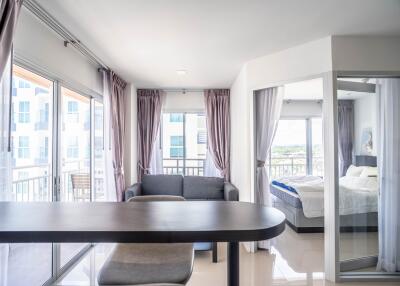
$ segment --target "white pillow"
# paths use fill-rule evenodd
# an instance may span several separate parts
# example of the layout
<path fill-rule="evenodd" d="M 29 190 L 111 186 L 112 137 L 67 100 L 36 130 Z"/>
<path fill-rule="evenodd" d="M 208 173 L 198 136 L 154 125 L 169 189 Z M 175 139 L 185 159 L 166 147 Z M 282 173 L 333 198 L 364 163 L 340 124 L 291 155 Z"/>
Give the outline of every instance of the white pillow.
<path fill-rule="evenodd" d="M 377 167 L 365 167 L 365 168 L 360 175 L 360 177 L 378 177 L 378 172 Z"/>
<path fill-rule="evenodd" d="M 362 166 L 356 167 L 358 166 L 350 165 L 346 173 L 346 176 L 351 177 L 360 177 L 361 173 L 363 172 L 366 167 Z"/>

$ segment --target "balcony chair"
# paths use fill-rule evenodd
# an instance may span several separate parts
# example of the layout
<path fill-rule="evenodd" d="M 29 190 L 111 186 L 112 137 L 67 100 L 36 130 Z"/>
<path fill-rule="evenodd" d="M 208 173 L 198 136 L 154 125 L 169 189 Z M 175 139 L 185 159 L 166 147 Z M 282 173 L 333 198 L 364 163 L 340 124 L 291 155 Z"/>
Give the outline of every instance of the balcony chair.
<path fill-rule="evenodd" d="M 87 173 L 83 173 L 79 174 L 71 174 L 72 189 L 73 197 L 73 201 L 80 201 L 84 202 L 86 201 L 90 201 L 90 188 L 91 190 L 90 183 L 90 175 Z"/>
<path fill-rule="evenodd" d="M 125 200 L 128 200 L 133 197 L 153 195 L 166 195 L 181 196 L 188 200 L 215 200 L 238 201 L 239 195 L 237 188 L 229 182 L 224 182 L 223 178 L 197 176 L 167 175 L 145 175 L 142 179 L 142 183 L 137 183 L 128 188 L 125 193 Z M 218 251 L 216 242 L 205 242 L 203 243 L 195 243 L 194 247 L 196 251 L 203 251 L 212 250 L 212 260 L 215 264 L 218 260 Z"/>
<path fill-rule="evenodd" d="M 136 286 L 140 285 L 175 286 L 181 286 L 185 285 L 191 276 L 194 262 L 194 251 L 192 243 L 172 243 L 168 244 L 152 243 L 121 243 L 116 246 L 102 268 L 98 276 L 98 280 L 99 286 L 124 285 Z M 143 197 L 133 197 L 129 199 L 129 203 L 137 203 L 149 201 L 184 201 L 184 197 L 174 196 L 145 196 Z"/>

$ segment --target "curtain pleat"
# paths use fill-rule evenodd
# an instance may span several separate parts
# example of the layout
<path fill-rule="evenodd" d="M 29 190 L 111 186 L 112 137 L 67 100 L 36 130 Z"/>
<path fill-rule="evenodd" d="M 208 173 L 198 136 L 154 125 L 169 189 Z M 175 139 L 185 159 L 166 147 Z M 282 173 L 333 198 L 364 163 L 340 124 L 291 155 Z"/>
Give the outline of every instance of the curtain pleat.
<path fill-rule="evenodd" d="M 113 143 L 113 165 L 117 198 L 118 201 L 122 201 L 125 189 L 124 166 L 124 157 L 125 127 L 125 111 L 126 101 L 125 88 L 127 83 L 112 71 L 109 71 L 110 97 L 111 119 L 113 134 L 112 133 Z"/>
<path fill-rule="evenodd" d="M 400 79 L 391 78 L 393 79 L 378 79 L 376 84 L 377 88 L 378 124 L 378 158 L 379 200 L 378 207 L 379 251 L 377 268 L 379 271 L 396 272 L 400 272 L 400 112 Z"/>
<path fill-rule="evenodd" d="M 206 111 L 206 119 L 208 139 L 208 145 L 209 151 L 217 168 L 226 181 L 230 181 L 230 108 L 229 104 L 230 90 L 225 89 L 204 90 Z"/>
<path fill-rule="evenodd" d="M 347 170 L 352 163 L 353 159 L 353 140 L 354 134 L 354 105 L 352 100 L 338 100 L 338 122 L 339 154 L 340 164 L 339 175 L 344 176 Z"/>
<path fill-rule="evenodd" d="M 6 67 L 7 62 L 11 53 L 13 39 L 18 18 L 21 6 L 23 1 L 21 0 L 2 0 L 0 3 L 0 78 L 1 78 Z"/>
<path fill-rule="evenodd" d="M 278 87 L 273 87 L 256 91 L 255 94 L 256 132 L 256 158 L 257 162 L 256 177 L 256 203 L 262 205 L 271 206 L 268 171 L 266 167 L 266 163 L 278 125 L 283 101 L 283 95 L 282 88 Z M 259 248 L 269 249 L 269 241 L 261 241 L 257 243 Z"/>
<path fill-rule="evenodd" d="M 150 173 L 150 165 L 158 132 L 160 127 L 162 103 L 162 90 L 142 89 L 137 90 L 138 116 L 138 181 L 141 182 L 143 176 Z"/>

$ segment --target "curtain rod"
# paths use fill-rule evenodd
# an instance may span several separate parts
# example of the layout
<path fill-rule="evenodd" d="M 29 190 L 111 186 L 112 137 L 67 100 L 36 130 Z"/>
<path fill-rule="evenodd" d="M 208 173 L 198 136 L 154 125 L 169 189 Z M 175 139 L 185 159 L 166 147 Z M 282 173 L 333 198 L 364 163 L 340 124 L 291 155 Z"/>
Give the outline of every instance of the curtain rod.
<path fill-rule="evenodd" d="M 169 88 L 165 89 L 161 89 L 162 91 L 167 92 L 180 92 L 185 94 L 187 92 L 204 92 L 205 89 L 199 89 L 183 88 L 180 89 L 174 88 L 167 89 Z"/>
<path fill-rule="evenodd" d="M 66 28 L 50 14 L 39 4 L 34 0 L 23 0 L 23 6 L 62 38 L 64 39 L 64 46 L 67 47 L 70 45 L 72 46 L 88 59 L 99 66 L 102 70 L 109 70 L 108 66 L 98 57 L 91 51 L 76 37 Z"/>

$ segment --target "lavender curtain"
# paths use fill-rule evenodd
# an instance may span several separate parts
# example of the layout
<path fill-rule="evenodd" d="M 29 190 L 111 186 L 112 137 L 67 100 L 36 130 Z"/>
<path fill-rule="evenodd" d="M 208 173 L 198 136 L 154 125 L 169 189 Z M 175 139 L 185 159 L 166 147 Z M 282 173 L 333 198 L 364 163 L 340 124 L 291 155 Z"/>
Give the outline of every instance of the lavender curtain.
<path fill-rule="evenodd" d="M 283 95 L 282 88 L 274 87 L 260 90 L 255 92 L 256 134 L 256 158 L 257 162 L 256 177 L 256 203 L 262 205 L 271 206 L 268 172 L 265 163 L 267 160 L 269 152 L 271 148 L 276 131 L 279 122 L 283 100 Z M 268 249 L 270 245 L 268 241 L 261 241 L 257 243 L 259 248 Z"/>
<path fill-rule="evenodd" d="M 109 74 L 110 92 L 110 97 L 111 119 L 113 134 L 112 133 L 113 143 L 113 166 L 114 170 L 115 184 L 118 202 L 123 200 L 123 194 L 125 190 L 124 165 L 124 152 L 125 130 L 125 116 L 126 96 L 124 91 L 127 83 L 112 71 L 111 70 Z"/>
<path fill-rule="evenodd" d="M 11 52 L 12 44 L 18 17 L 23 0 L 2 0 L 0 3 L 0 78 L 1 78 L 6 66 L 9 57 Z"/>
<path fill-rule="evenodd" d="M 338 131 L 339 145 L 340 167 L 339 172 L 340 176 L 344 176 L 347 170 L 352 163 L 353 155 L 353 145 L 354 123 L 354 109 L 352 100 L 338 100 Z"/>
<path fill-rule="evenodd" d="M 229 104 L 230 90 L 223 89 L 204 90 L 205 97 L 206 115 L 206 119 L 208 138 L 208 147 L 211 155 L 216 166 L 226 181 L 230 181 L 230 111 Z"/>
<path fill-rule="evenodd" d="M 150 170 L 150 164 L 155 143 L 160 126 L 162 102 L 162 90 L 140 89 L 137 91 L 138 113 L 138 181 L 140 182 L 144 174 L 148 174 Z"/>

